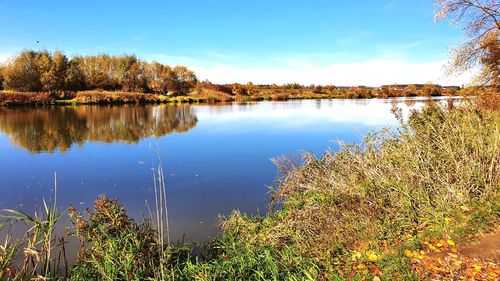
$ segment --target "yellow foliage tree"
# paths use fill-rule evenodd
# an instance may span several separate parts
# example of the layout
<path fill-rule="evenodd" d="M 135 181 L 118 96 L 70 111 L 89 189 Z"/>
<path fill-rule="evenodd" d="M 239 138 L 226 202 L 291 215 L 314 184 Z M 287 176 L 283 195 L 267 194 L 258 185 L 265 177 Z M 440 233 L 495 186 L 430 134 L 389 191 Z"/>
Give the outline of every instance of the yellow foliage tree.
<path fill-rule="evenodd" d="M 435 15 L 436 21 L 447 19 L 453 23 L 465 23 L 464 29 L 467 41 L 452 51 L 452 59 L 448 69 L 449 73 L 462 72 L 479 66 L 481 70 L 474 80 L 474 84 L 500 86 L 500 61 L 499 57 L 500 49 L 500 3 L 496 0 L 435 0 L 438 9 Z"/>

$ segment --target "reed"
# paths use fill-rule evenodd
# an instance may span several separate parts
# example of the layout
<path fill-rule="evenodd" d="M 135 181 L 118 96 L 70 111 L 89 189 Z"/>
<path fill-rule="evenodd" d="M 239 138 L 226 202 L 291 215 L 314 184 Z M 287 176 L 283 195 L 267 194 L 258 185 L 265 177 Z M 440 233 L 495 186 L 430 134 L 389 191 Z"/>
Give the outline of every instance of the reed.
<path fill-rule="evenodd" d="M 22 244 L 24 257 L 22 268 L 15 275 L 17 279 L 25 280 L 33 278 L 44 279 L 42 280 L 50 279 L 61 274 L 61 258 L 65 258 L 65 254 L 60 254 L 55 257 L 51 254 L 60 247 L 62 243 L 56 244 L 58 239 L 53 235 L 54 229 L 62 214 L 58 212 L 57 203 L 57 175 L 55 172 L 54 177 L 54 197 L 47 202 L 43 197 L 43 211 L 39 213 L 35 212 L 33 216 L 19 210 L 6 209 L 4 210 L 8 215 L 3 216 L 9 220 L 23 223 L 26 227 L 25 236 Z M 11 253 L 15 253 L 17 247 L 11 247 Z M 6 242 L 6 249 L 10 243 Z M 67 266 L 67 260 L 63 263 Z M 10 238 L 9 235 L 7 241 L 11 239 Z"/>
<path fill-rule="evenodd" d="M 157 143 L 156 145 L 158 162 L 156 170 L 153 163 L 153 169 L 152 167 L 153 175 L 154 188 L 155 200 L 155 209 L 156 217 L 151 220 L 156 221 L 156 225 L 154 225 L 157 235 L 157 239 L 159 246 L 158 248 L 160 260 L 159 267 L 159 274 L 160 280 L 166 280 L 166 271 L 164 267 L 166 263 L 165 259 L 168 255 L 171 247 L 169 221 L 168 213 L 167 194 L 161 151 Z"/>
<path fill-rule="evenodd" d="M 0 246 L 0 280 L 6 279 L 10 279 L 16 275 L 16 273 L 12 265 L 16 254 L 21 246 L 21 243 L 16 243 L 12 241 L 12 236 L 7 229 L 6 231 L 5 238 L 3 242 Z M 4 230 L 5 222 L 0 225 L 0 234 Z"/>

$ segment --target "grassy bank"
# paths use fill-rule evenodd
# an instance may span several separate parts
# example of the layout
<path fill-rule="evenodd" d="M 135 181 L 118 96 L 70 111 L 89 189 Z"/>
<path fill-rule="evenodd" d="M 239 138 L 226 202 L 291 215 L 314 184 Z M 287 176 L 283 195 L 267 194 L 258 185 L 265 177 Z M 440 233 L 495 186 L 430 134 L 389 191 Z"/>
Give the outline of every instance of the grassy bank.
<path fill-rule="evenodd" d="M 281 249 L 291 248 L 300 256 L 312 260 L 318 267 L 316 279 L 362 279 L 366 277 L 380 276 L 382 280 L 426 278 L 435 273 L 445 280 L 460 272 L 460 266 L 455 271 L 433 272 L 426 269 L 419 273 L 410 257 L 405 257 L 404 253 L 428 254 L 427 250 L 445 246 L 440 241 L 467 242 L 471 235 L 495 229 L 498 225 L 499 205 L 498 189 L 500 185 L 500 120 L 498 112 L 480 111 L 470 108 L 455 109 L 448 111 L 435 107 L 430 107 L 413 115 L 397 136 L 387 131 L 368 136 L 362 146 L 343 146 L 339 152 L 327 152 L 321 159 L 309 154 L 304 155 L 302 165 L 283 160 L 277 162 L 282 171 L 271 205 L 272 211 L 265 217 L 249 218 L 236 212 L 223 223 L 223 231 L 237 243 L 245 247 Z"/>
<path fill-rule="evenodd" d="M 500 117 L 498 98 L 476 100 L 479 105 L 457 106 L 450 104 L 444 109 L 433 104 L 413 114 L 397 133 L 385 130 L 368 135 L 362 145 L 342 145 L 338 152 L 327 151 L 321 158 L 306 153 L 299 164 L 285 158 L 276 160 L 280 171 L 267 215 L 250 217 L 236 211 L 221 220 L 221 234 L 204 246 L 202 255 L 192 256 L 192 245 L 174 246 L 164 241 L 155 219 L 137 223 L 129 219 L 124 208 L 114 201 L 102 197 L 96 201 L 93 211 L 83 214 L 69 210 L 74 226 L 72 232 L 83 243 L 76 265 L 66 270 L 57 253 L 60 248 L 50 236 L 37 234 L 38 242 L 29 247 L 10 242 L 0 246 L 0 278 L 12 280 L 25 277 L 78 280 L 278 280 L 446 280 L 455 279 L 498 280 L 500 273 L 497 260 L 475 256 L 473 251 L 463 250 L 482 234 L 498 230 L 500 214 Z M 54 223 L 55 212 L 49 207 L 43 216 L 30 222 L 31 232 L 37 227 L 47 234 Z M 25 258 L 25 267 L 14 267 L 12 257 L 16 251 Z M 401 114 L 395 109 L 396 117 Z"/>
<path fill-rule="evenodd" d="M 296 88 L 298 89 L 282 87 L 274 88 L 262 86 L 249 91 L 234 90 L 230 88 L 211 88 L 207 86 L 196 87 L 190 94 L 180 95 L 168 95 L 153 93 L 149 93 L 118 91 L 106 91 L 100 90 L 69 92 L 58 92 L 54 93 L 44 92 L 34 92 L 0 91 L 0 106 L 14 106 L 65 105 L 70 104 L 74 105 L 95 104 L 133 104 L 176 103 L 204 103 L 227 102 L 242 102 L 272 100 L 277 101 L 299 99 L 335 99 L 339 98 L 348 99 L 373 98 L 401 97 L 424 96 L 431 96 L 431 92 L 425 93 L 421 91 L 417 92 L 411 92 L 400 90 L 383 90 L 372 88 L 354 88 L 350 89 L 324 88 L 319 89 L 308 87 Z M 457 91 L 432 92 L 434 96 L 457 94 Z"/>

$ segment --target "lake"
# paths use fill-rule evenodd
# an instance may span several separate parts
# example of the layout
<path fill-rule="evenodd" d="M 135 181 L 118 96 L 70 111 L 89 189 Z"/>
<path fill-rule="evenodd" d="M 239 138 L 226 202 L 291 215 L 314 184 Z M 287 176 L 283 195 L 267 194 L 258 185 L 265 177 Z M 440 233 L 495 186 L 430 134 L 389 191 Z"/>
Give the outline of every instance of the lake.
<path fill-rule="evenodd" d="M 384 127 L 397 128 L 398 122 L 391 112 L 392 104 L 398 104 L 406 117 L 411 109 L 420 107 L 429 99 L 423 98 L 394 98 L 359 100 L 310 100 L 213 105 L 154 105 L 54 107 L 34 108 L 0 108 L 0 208 L 20 209 L 29 213 L 42 210 L 42 197 L 49 198 L 53 196 L 54 172 L 57 172 L 58 204 L 62 210 L 71 205 L 80 210 L 90 206 L 100 193 L 116 199 L 126 205 L 129 215 L 137 219 L 149 216 L 146 202 L 154 202 L 152 168 L 158 160 L 158 148 L 160 151 L 166 178 L 171 236 L 176 242 L 184 236 L 191 241 L 203 241 L 217 233 L 216 221 L 219 215 L 228 215 L 234 208 L 250 214 L 266 213 L 270 190 L 277 172 L 270 159 L 282 156 L 295 157 L 303 152 L 312 152 L 321 155 L 329 148 L 336 149 L 338 140 L 348 143 L 359 143 L 367 132 Z"/>

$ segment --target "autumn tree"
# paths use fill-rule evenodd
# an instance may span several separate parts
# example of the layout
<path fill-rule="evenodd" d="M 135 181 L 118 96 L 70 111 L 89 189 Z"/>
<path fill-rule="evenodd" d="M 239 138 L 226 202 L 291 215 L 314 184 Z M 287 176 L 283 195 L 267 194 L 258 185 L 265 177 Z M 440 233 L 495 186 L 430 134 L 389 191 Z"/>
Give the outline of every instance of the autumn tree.
<path fill-rule="evenodd" d="M 157 62 L 154 62 L 149 65 L 148 70 L 149 68 L 148 74 L 149 78 L 148 79 L 148 85 L 150 89 L 157 93 L 167 94 L 169 91 L 173 91 L 175 87 L 176 76 L 175 73 L 170 66 L 161 64 Z"/>
<path fill-rule="evenodd" d="M 110 78 L 116 82 L 123 88 L 124 80 L 127 79 L 129 83 L 132 74 L 139 76 L 143 74 L 138 73 L 139 70 L 142 69 L 142 63 L 137 59 L 135 55 L 125 55 L 118 57 L 111 57 L 111 71 L 110 73 L 114 76 Z M 132 66 L 135 68 L 131 71 Z"/>
<path fill-rule="evenodd" d="M 81 68 L 82 59 L 81 57 L 72 58 L 68 65 L 66 72 L 65 83 L 65 89 L 71 91 L 78 91 L 86 89 L 85 80 L 85 76 Z"/>
<path fill-rule="evenodd" d="M 57 90 L 66 90 L 66 83 L 65 83 L 69 61 L 65 54 L 56 51 L 53 55 L 52 73 L 55 77 L 54 82 L 54 89 Z"/>
<path fill-rule="evenodd" d="M 100 89 L 105 90 L 118 90 L 142 92 L 171 93 L 186 94 L 197 84 L 197 78 L 193 71 L 184 66 L 171 67 L 157 62 L 150 63 L 137 59 L 134 55 L 114 56 L 105 55 L 89 56 L 75 56 L 69 60 L 62 52 L 34 51 L 25 51 L 3 66 L 2 75 L 3 82 L 5 88 L 20 91 L 44 91 L 54 93 L 68 91 L 78 91 L 87 89 L 94 90 Z"/>
<path fill-rule="evenodd" d="M 423 96 L 440 96 L 441 94 L 441 90 L 440 86 L 434 84 L 428 83 L 423 86 L 421 91 Z"/>
<path fill-rule="evenodd" d="M 480 47 L 484 49 L 485 53 L 480 57 L 480 62 L 482 65 L 482 67 L 480 75 L 487 84 L 495 85 L 500 88 L 500 43 L 499 38 L 500 32 L 496 31 L 491 33 L 480 42 Z"/>
<path fill-rule="evenodd" d="M 255 87 L 254 85 L 251 81 L 247 83 L 245 89 L 246 87 L 246 91 L 248 95 L 253 95 L 257 93 L 257 90 L 256 92 Z"/>
<path fill-rule="evenodd" d="M 403 91 L 404 92 L 404 96 L 417 96 L 417 89 L 416 85 L 412 84 L 410 84 L 405 87 Z"/>
<path fill-rule="evenodd" d="M 21 54 L 5 65 L 4 70 L 4 87 L 7 89 L 23 91 L 29 92 L 31 91 L 35 92 L 37 91 L 41 91 L 42 87 L 40 79 L 40 73 L 38 69 L 38 58 L 40 54 L 34 51 L 23 51 Z"/>
<path fill-rule="evenodd" d="M 84 74 L 86 86 L 90 89 L 97 89 L 112 90 L 116 89 L 118 82 L 113 80 L 114 76 L 113 77 L 114 72 L 111 67 L 111 57 L 107 55 L 99 55 L 97 56 L 89 56 L 81 57 L 82 61 L 81 68 Z"/>
<path fill-rule="evenodd" d="M 68 66 L 68 59 L 63 53 L 59 52 L 55 52 L 53 55 L 46 51 L 40 53 L 37 60 L 38 70 L 40 74 L 40 81 L 43 91 L 52 92 L 61 91 L 65 90 L 65 86 L 66 73 Z"/>
<path fill-rule="evenodd" d="M 121 79 L 121 85 L 123 90 L 128 91 L 145 92 L 148 86 L 148 79 L 146 71 L 146 64 L 140 61 L 136 61 L 128 68 L 124 75 Z"/>
<path fill-rule="evenodd" d="M 1 64 L 0 66 L 0 90 L 3 90 L 3 84 L 4 78 L 3 74 L 4 68 Z"/>
<path fill-rule="evenodd" d="M 197 82 L 197 78 L 194 72 L 188 69 L 187 67 L 183 66 L 177 66 L 172 70 L 175 74 L 175 90 L 180 94 L 186 94 L 195 86 Z"/>
<path fill-rule="evenodd" d="M 466 42 L 452 51 L 452 59 L 449 66 L 449 72 L 461 72 L 472 69 L 479 65 L 480 71 L 474 80 L 475 84 L 490 85 L 500 86 L 500 38 L 500 3 L 496 0 L 435 0 L 438 9 L 435 15 L 437 21 L 447 19 L 453 23 L 465 23 L 464 29 L 466 37 Z"/>
<path fill-rule="evenodd" d="M 36 61 L 37 71 L 38 69 L 40 79 L 40 83 L 43 91 L 52 91 L 55 87 L 55 76 L 52 72 L 53 68 L 53 63 L 51 55 L 46 51 L 45 51 L 38 54 Z"/>

